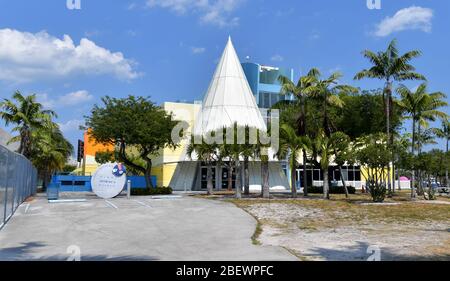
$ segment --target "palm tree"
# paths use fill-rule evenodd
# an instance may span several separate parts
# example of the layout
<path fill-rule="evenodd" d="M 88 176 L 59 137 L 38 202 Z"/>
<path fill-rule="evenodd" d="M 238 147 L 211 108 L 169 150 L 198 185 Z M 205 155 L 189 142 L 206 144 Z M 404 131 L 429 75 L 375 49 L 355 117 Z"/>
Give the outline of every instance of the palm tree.
<path fill-rule="evenodd" d="M 362 70 L 355 75 L 354 79 L 359 80 L 366 78 L 373 78 L 383 80 L 385 83 L 383 93 L 383 97 L 385 101 L 386 129 L 389 148 L 393 142 L 391 134 L 391 118 L 393 109 L 392 104 L 393 81 L 418 80 L 426 80 L 424 76 L 415 72 L 415 67 L 409 63 L 411 60 L 420 56 L 421 52 L 417 50 L 410 51 L 400 56 L 397 48 L 397 44 L 396 40 L 392 40 L 385 51 L 381 51 L 376 53 L 369 50 L 363 51 L 363 56 L 369 60 L 372 65 L 371 68 Z M 389 190 L 391 185 L 389 180 L 388 186 Z M 388 165 L 388 176 L 390 173 Z"/>
<path fill-rule="evenodd" d="M 16 102 L 6 99 L 2 102 L 0 102 L 0 117 L 4 120 L 6 125 L 13 124 L 17 126 L 12 129 L 20 134 L 12 140 L 20 141 L 18 152 L 28 158 L 30 158 L 31 150 L 31 135 L 33 131 L 44 127 L 47 121 L 56 115 L 54 111 L 48 110 L 43 110 L 42 104 L 36 102 L 36 95 L 23 96 L 18 90 L 12 96 Z"/>
<path fill-rule="evenodd" d="M 299 164 L 298 160 L 298 156 L 301 151 L 305 151 L 306 145 L 306 136 L 298 136 L 293 128 L 286 124 L 281 125 L 280 138 L 280 144 L 277 155 L 278 158 L 281 159 L 289 158 L 289 164 L 291 171 L 291 187 L 292 197 L 295 198 L 297 197 L 296 179 L 296 169 Z"/>
<path fill-rule="evenodd" d="M 214 143 L 210 144 L 202 138 L 201 143 L 196 143 L 195 140 L 200 139 L 193 136 L 190 143 L 187 148 L 187 155 L 192 159 L 193 154 L 195 153 L 198 159 L 206 163 L 207 167 L 207 194 L 210 195 L 213 193 L 212 165 L 214 161 L 217 161 L 218 155 L 217 157 L 218 146 Z"/>
<path fill-rule="evenodd" d="M 235 197 L 239 200 L 242 196 L 242 187 L 243 183 L 242 178 L 242 169 L 241 162 L 240 158 L 245 147 L 249 143 L 246 143 L 248 127 L 239 126 L 236 122 L 231 126 L 223 129 L 224 142 L 219 147 L 219 153 L 222 160 L 229 160 L 229 173 L 228 177 L 229 183 L 229 189 L 232 178 L 232 173 L 234 169 L 236 177 L 235 184 Z M 244 139 L 240 139 L 243 135 Z M 230 137 L 231 135 L 232 132 L 232 137 Z"/>
<path fill-rule="evenodd" d="M 31 160 L 32 162 L 38 170 L 39 175 L 43 181 L 43 188 L 45 190 L 51 177 L 54 172 L 62 170 L 73 151 L 73 147 L 69 141 L 65 139 L 57 124 L 51 122 L 45 126 L 33 131 L 31 135 L 32 143 L 30 151 Z"/>
<path fill-rule="evenodd" d="M 328 171 L 331 160 L 331 158 L 336 152 L 342 141 L 348 139 L 348 136 L 341 132 L 337 132 L 333 133 L 328 137 L 322 130 L 317 135 L 311 142 L 310 151 L 311 149 L 312 153 L 320 158 L 319 162 L 323 175 L 323 195 L 324 199 L 330 199 L 329 192 L 329 184 Z"/>
<path fill-rule="evenodd" d="M 263 132 L 257 129 L 257 143 L 255 146 L 255 158 L 259 158 L 261 165 L 261 196 L 266 199 L 270 198 L 269 165 L 269 152 L 270 144 L 266 144 L 262 142 L 262 134 L 267 135 L 267 132 Z"/>
<path fill-rule="evenodd" d="M 280 76 L 278 79 L 282 86 L 281 89 L 281 94 L 292 94 L 296 98 L 295 105 L 300 107 L 300 112 L 297 118 L 297 126 L 296 131 L 299 136 L 307 136 L 307 130 L 306 113 L 307 96 L 305 90 L 312 86 L 316 82 L 320 75 L 319 69 L 313 68 L 305 76 L 301 76 L 296 85 L 288 78 L 284 76 Z M 306 170 L 307 161 L 306 150 L 303 149 L 302 152 L 303 156 L 303 160 L 304 196 L 308 196 L 307 187 L 307 168 Z M 284 101 L 288 103 L 290 101 Z M 280 102 L 279 106 L 283 102 Z"/>
<path fill-rule="evenodd" d="M 263 145 L 258 145 L 258 148 L 256 152 L 258 157 L 260 158 L 261 164 L 261 196 L 266 199 L 270 198 L 270 194 L 269 171 L 269 149 L 267 146 Z"/>
<path fill-rule="evenodd" d="M 412 120 L 412 134 L 411 151 L 412 155 L 415 155 L 415 147 L 420 151 L 421 145 L 421 140 L 418 141 L 417 134 L 421 135 L 421 127 L 428 127 L 428 121 L 434 121 L 438 118 L 445 118 L 448 116 L 443 112 L 439 111 L 438 108 L 448 105 L 443 99 L 445 98 L 445 94 L 440 92 L 428 93 L 426 83 L 422 83 L 415 91 L 411 91 L 408 87 L 401 85 L 397 90 L 401 98 L 397 103 L 400 108 L 407 114 L 405 117 Z M 411 195 L 413 199 L 415 196 L 415 172 L 413 169 L 411 185 Z"/>
<path fill-rule="evenodd" d="M 319 79 L 309 87 L 304 90 L 304 93 L 310 96 L 311 98 L 317 100 L 321 106 L 320 109 L 323 115 L 322 124 L 326 136 L 330 136 L 335 129 L 335 128 L 331 121 L 329 116 L 329 112 L 331 107 L 336 107 L 341 108 L 344 106 L 344 102 L 342 100 L 339 96 L 340 93 L 358 92 L 357 89 L 348 85 L 339 85 L 339 80 L 342 76 L 342 73 L 336 72 L 331 74 L 328 78 L 324 79 Z"/>
<path fill-rule="evenodd" d="M 249 165 L 249 161 L 251 157 L 255 158 L 255 154 L 256 146 L 257 145 L 245 143 L 247 144 L 242 145 L 242 149 L 241 153 L 243 157 L 244 162 L 243 165 L 243 170 L 244 174 L 243 178 L 244 192 L 245 195 L 249 195 L 250 191 L 250 184 Z"/>
<path fill-rule="evenodd" d="M 443 138 L 446 142 L 446 154 L 448 155 L 449 150 L 450 132 L 450 119 L 448 119 L 442 121 L 442 128 L 440 128 L 437 132 L 438 137 Z M 445 174 L 445 178 L 446 182 L 445 183 L 448 188 L 449 186 L 449 175 L 448 166 L 446 166 Z"/>

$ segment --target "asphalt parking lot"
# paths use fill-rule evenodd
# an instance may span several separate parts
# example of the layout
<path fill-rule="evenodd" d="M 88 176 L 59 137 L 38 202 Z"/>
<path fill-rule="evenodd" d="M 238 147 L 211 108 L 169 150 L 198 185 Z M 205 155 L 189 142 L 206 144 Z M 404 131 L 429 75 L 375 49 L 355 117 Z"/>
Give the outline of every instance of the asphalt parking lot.
<path fill-rule="evenodd" d="M 253 245 L 251 239 L 256 227 L 256 220 L 246 212 L 229 203 L 183 196 L 163 197 L 133 197 L 129 199 L 122 197 L 106 200 L 100 199 L 91 194 L 82 195 L 86 202 L 66 203 L 48 203 L 45 196 L 37 196 L 32 201 L 22 204 L 11 219 L 0 232 L 0 260 L 173 260 L 296 260 L 296 258 L 284 249 L 279 247 Z"/>

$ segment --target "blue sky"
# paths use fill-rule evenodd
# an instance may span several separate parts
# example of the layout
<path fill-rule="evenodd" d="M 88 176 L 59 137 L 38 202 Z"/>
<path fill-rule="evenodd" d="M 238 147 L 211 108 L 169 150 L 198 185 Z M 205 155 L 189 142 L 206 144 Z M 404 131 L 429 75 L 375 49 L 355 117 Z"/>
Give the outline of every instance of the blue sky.
<path fill-rule="evenodd" d="M 414 61 L 418 71 L 428 78 L 430 90 L 450 93 L 449 75 L 450 57 L 450 2 L 439 0 L 381 0 L 381 9 L 368 9 L 366 0 L 269 1 L 265 0 L 137 0 L 121 1 L 99 0 L 81 0 L 81 10 L 67 8 L 65 0 L 0 0 L 0 98 L 9 97 L 17 89 L 26 94 L 37 93 L 40 101 L 57 112 L 63 132 L 74 143 L 83 136 L 78 126 L 94 104 L 104 95 L 123 97 L 129 94 L 150 96 L 156 102 L 183 100 L 198 100 L 202 98 L 227 39 L 231 35 L 237 51 L 243 61 L 247 55 L 251 61 L 263 64 L 294 68 L 296 77 L 312 67 L 318 67 L 325 75 L 337 70 L 345 74 L 342 82 L 368 89 L 382 87 L 382 82 L 369 80 L 354 82 L 352 78 L 356 72 L 369 65 L 361 55 L 363 49 L 383 50 L 391 39 L 397 38 L 400 50 L 420 49 L 423 53 L 422 57 Z M 418 82 L 411 82 L 410 87 L 417 86 Z"/>

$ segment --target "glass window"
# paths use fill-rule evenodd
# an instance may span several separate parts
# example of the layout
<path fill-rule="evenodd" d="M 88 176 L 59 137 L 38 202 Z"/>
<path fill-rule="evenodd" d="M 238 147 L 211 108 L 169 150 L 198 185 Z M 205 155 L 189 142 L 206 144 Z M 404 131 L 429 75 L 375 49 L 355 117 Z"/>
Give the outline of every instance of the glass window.
<path fill-rule="evenodd" d="M 355 180 L 354 175 L 354 168 L 353 166 L 349 166 L 348 169 L 348 181 L 353 181 Z"/>
<path fill-rule="evenodd" d="M 321 174 L 319 169 L 314 169 L 313 174 L 313 180 L 316 181 L 320 181 L 321 179 Z"/>
<path fill-rule="evenodd" d="M 361 172 L 359 168 L 359 167 L 355 169 L 355 180 L 357 181 L 361 181 Z"/>

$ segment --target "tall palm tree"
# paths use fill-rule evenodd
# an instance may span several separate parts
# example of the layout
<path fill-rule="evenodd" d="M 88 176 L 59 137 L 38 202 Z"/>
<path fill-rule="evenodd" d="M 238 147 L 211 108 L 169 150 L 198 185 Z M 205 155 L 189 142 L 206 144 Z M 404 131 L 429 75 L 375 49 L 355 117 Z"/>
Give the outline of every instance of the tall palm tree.
<path fill-rule="evenodd" d="M 250 181 L 249 166 L 250 158 L 254 158 L 255 156 L 256 145 L 247 143 L 243 145 L 242 144 L 242 149 L 241 153 L 243 157 L 243 171 L 244 175 L 243 177 L 244 193 L 245 195 L 249 195 L 250 191 Z"/>
<path fill-rule="evenodd" d="M 295 98 L 295 104 L 299 106 L 300 108 L 299 116 L 297 118 L 297 126 L 296 131 L 299 136 L 306 136 L 307 134 L 306 110 L 307 100 L 307 96 L 305 90 L 312 86 L 316 82 L 320 75 L 319 69 L 313 68 L 305 76 L 301 76 L 296 84 L 288 78 L 284 76 L 280 76 L 278 79 L 282 86 L 281 89 L 281 94 L 292 94 Z M 303 156 L 303 160 L 304 196 L 308 196 L 307 187 L 307 161 L 306 150 L 303 149 L 302 152 Z"/>
<path fill-rule="evenodd" d="M 442 121 L 442 126 L 437 132 L 438 137 L 443 138 L 446 142 L 446 154 L 448 155 L 449 150 L 450 132 L 450 119 L 447 119 Z M 446 182 L 445 183 L 448 188 L 449 186 L 449 168 L 450 167 L 446 166 L 445 174 L 445 178 Z"/>
<path fill-rule="evenodd" d="M 57 124 L 52 122 L 45 126 L 33 131 L 31 135 L 32 143 L 30 151 L 31 160 L 32 162 L 38 170 L 39 175 L 43 181 L 43 188 L 45 190 L 53 173 L 57 171 L 61 171 L 73 152 L 73 147 L 69 141 L 65 139 Z"/>
<path fill-rule="evenodd" d="M 400 108 L 408 115 L 404 116 L 412 120 L 412 134 L 411 151 L 412 155 L 415 155 L 416 149 L 420 150 L 421 145 L 420 139 L 418 142 L 417 134 L 421 134 L 421 127 L 427 127 L 428 121 L 434 121 L 438 118 L 445 118 L 448 116 L 443 112 L 437 109 L 448 104 L 443 100 L 446 95 L 440 92 L 428 93 L 427 87 L 427 83 L 422 83 L 415 91 L 411 91 L 408 87 L 401 85 L 397 90 L 400 96 L 400 99 L 397 103 Z M 411 195 L 413 199 L 415 196 L 415 172 L 413 169 L 411 185 Z"/>
<path fill-rule="evenodd" d="M 393 139 L 391 133 L 391 118 L 393 110 L 393 100 L 392 100 L 393 84 L 394 80 L 398 82 L 408 80 L 426 80 L 424 76 L 415 72 L 415 67 L 411 64 L 411 60 L 420 56 L 421 52 L 417 50 L 413 50 L 399 56 L 399 53 L 396 40 L 392 40 L 385 51 L 380 51 L 376 53 L 368 50 L 363 51 L 363 56 L 369 60 L 372 65 L 371 68 L 362 70 L 355 75 L 354 79 L 359 80 L 366 78 L 373 78 L 383 80 L 385 84 L 384 83 L 383 97 L 385 101 L 386 130 L 388 142 L 389 148 L 393 142 Z M 389 180 L 388 186 L 389 190 L 391 185 Z M 390 173 L 388 165 L 388 176 Z"/>
<path fill-rule="evenodd" d="M 14 101 L 7 99 L 0 103 L 0 117 L 4 120 L 6 125 L 13 124 L 17 126 L 12 129 L 20 134 L 13 140 L 19 140 L 20 144 L 18 152 L 28 158 L 30 158 L 31 150 L 31 135 L 33 131 L 44 127 L 47 121 L 56 115 L 54 111 L 50 110 L 43 110 L 43 106 L 36 101 L 36 95 L 23 96 L 19 91 L 16 91 L 12 97 Z"/>
<path fill-rule="evenodd" d="M 213 193 L 213 189 L 212 166 L 213 162 L 217 161 L 218 156 L 217 155 L 218 148 L 217 144 L 213 143 L 211 144 L 207 142 L 202 138 L 201 144 L 194 141 L 201 138 L 196 138 L 193 136 L 190 143 L 187 148 L 186 154 L 192 159 L 194 152 L 197 156 L 198 160 L 205 162 L 207 166 L 207 194 L 210 195 Z"/>
<path fill-rule="evenodd" d="M 270 190 L 269 175 L 270 177 L 269 170 L 269 149 L 267 146 L 263 145 L 258 145 L 258 148 L 256 152 L 261 162 L 261 196 L 266 199 L 270 198 Z"/>
<path fill-rule="evenodd" d="M 243 187 L 242 173 L 241 156 L 243 156 L 243 152 L 245 147 L 248 143 L 246 143 L 247 138 L 248 126 L 241 126 L 235 123 L 233 125 L 224 129 L 224 140 L 223 144 L 219 145 L 219 153 L 221 158 L 229 161 L 230 172 L 228 176 L 229 176 L 229 183 L 232 176 L 232 171 L 234 170 L 236 175 L 235 184 L 235 197 L 239 200 L 242 196 L 242 185 Z M 229 136 L 232 132 L 232 137 Z"/>
<path fill-rule="evenodd" d="M 339 96 L 339 94 L 344 92 L 347 93 L 355 93 L 359 91 L 352 86 L 339 84 L 339 80 L 342 76 L 342 74 L 338 72 L 333 72 L 328 78 L 324 79 L 319 79 L 309 87 L 304 90 L 304 93 L 308 95 L 320 103 L 321 107 L 320 109 L 323 115 L 322 124 L 326 136 L 330 136 L 335 129 L 335 127 L 330 119 L 329 112 L 332 107 L 336 107 L 341 108 L 344 106 L 344 102 L 342 100 Z"/>
<path fill-rule="evenodd" d="M 280 132 L 280 142 L 278 151 L 277 156 L 280 159 L 284 159 L 288 156 L 291 173 L 291 187 L 292 197 L 297 198 L 296 177 L 296 171 L 298 164 L 299 166 L 298 157 L 300 152 L 305 150 L 307 146 L 306 141 L 307 136 L 298 136 L 294 129 L 290 126 L 286 124 L 282 124 Z"/>
<path fill-rule="evenodd" d="M 269 152 L 270 144 L 266 144 L 261 141 L 262 137 L 262 134 L 266 135 L 265 132 L 261 132 L 259 129 L 257 132 L 257 143 L 255 146 L 255 157 L 260 159 L 261 167 L 261 196 L 266 199 L 270 198 L 269 165 Z"/>

